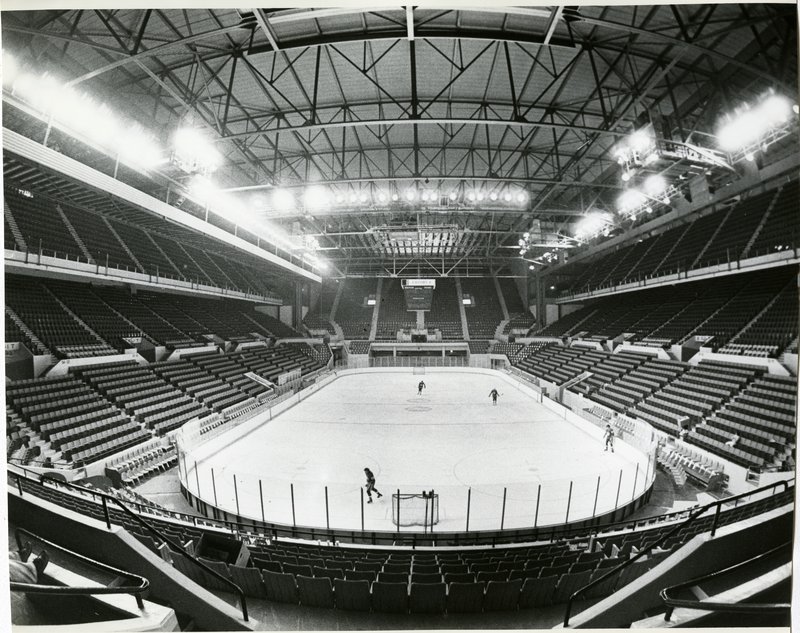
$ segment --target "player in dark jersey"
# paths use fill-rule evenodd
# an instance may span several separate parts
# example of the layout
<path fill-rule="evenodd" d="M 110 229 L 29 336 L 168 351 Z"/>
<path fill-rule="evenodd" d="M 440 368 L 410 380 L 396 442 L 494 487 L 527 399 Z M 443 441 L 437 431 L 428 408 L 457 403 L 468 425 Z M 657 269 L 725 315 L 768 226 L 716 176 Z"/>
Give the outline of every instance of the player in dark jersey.
<path fill-rule="evenodd" d="M 418 396 L 421 396 L 423 391 L 426 387 L 424 381 L 420 381 L 418 385 Z"/>
<path fill-rule="evenodd" d="M 614 453 L 614 431 L 610 424 L 607 424 L 604 433 L 605 447 L 604 451 L 608 451 L 609 447 L 611 448 L 611 452 Z"/>
<path fill-rule="evenodd" d="M 368 498 L 367 503 L 372 503 L 372 494 L 373 490 L 377 495 L 379 499 L 382 495 L 375 487 L 375 478 L 373 472 L 368 468 L 364 468 L 365 473 L 367 482 L 365 486 Z"/>
<path fill-rule="evenodd" d="M 492 398 L 494 406 L 495 405 L 497 404 L 497 400 L 500 394 L 499 394 L 497 390 L 493 388 L 490 392 L 489 396 Z"/>

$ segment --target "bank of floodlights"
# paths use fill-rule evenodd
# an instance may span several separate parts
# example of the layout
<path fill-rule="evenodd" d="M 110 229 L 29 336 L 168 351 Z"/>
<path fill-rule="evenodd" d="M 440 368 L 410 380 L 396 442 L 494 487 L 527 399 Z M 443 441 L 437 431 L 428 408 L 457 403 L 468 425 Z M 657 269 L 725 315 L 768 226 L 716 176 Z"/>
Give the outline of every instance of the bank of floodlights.
<path fill-rule="evenodd" d="M 619 141 L 612 149 L 612 155 L 622 169 L 621 178 L 624 182 L 628 182 L 640 169 L 649 165 L 658 159 L 657 146 L 655 134 L 652 124 L 647 125 L 633 132 Z"/>
<path fill-rule="evenodd" d="M 798 117 L 798 105 L 787 98 L 771 91 L 764 95 L 756 102 L 744 105 L 724 117 L 718 124 L 716 136 L 720 149 L 728 153 L 733 163 L 743 160 L 754 161 L 759 153 L 766 153 L 770 146 L 788 136 L 796 129 Z"/>
<path fill-rule="evenodd" d="M 40 74 L 28 71 L 23 63 L 6 50 L 2 52 L 2 80 L 4 92 L 25 103 L 49 119 L 54 126 L 63 128 L 73 135 L 100 150 L 119 157 L 124 163 L 151 171 L 167 162 L 167 152 L 159 144 L 155 136 L 138 123 L 120 116 L 108 105 L 99 101 L 94 97 L 78 90 L 47 72 Z"/>

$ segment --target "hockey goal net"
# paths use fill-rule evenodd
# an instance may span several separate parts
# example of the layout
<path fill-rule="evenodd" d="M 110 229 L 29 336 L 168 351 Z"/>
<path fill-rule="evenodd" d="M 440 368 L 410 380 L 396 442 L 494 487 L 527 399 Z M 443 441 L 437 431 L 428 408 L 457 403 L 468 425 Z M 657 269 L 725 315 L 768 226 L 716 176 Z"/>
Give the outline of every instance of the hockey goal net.
<path fill-rule="evenodd" d="M 422 526 L 425 530 L 439 523 L 439 495 L 433 491 L 423 492 L 415 494 L 393 493 L 392 498 L 392 518 L 394 525 L 402 527 L 415 526 Z"/>
<path fill-rule="evenodd" d="M 425 370 L 425 366 L 414 366 L 413 369 L 413 374 L 416 374 L 423 375 L 426 373 Z"/>

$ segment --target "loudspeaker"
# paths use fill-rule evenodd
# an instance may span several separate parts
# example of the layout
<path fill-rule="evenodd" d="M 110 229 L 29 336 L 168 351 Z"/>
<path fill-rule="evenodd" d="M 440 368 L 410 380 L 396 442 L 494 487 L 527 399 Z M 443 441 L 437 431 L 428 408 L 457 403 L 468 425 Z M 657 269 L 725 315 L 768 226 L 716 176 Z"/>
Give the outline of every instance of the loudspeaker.
<path fill-rule="evenodd" d="M 248 548 L 243 542 L 231 537 L 210 533 L 203 533 L 198 543 L 194 555 L 223 562 L 234 566 L 245 567 L 249 559 L 250 553 Z"/>

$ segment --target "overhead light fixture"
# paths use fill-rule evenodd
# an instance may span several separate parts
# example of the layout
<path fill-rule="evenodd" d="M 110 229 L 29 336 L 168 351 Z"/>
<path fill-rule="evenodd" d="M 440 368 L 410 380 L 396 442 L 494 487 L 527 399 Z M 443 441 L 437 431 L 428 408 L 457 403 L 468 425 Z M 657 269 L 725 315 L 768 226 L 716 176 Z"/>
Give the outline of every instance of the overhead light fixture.
<path fill-rule="evenodd" d="M 449 199 L 452 201 L 454 201 L 457 199 L 457 195 L 455 191 L 451 191 L 449 195 Z"/>
<path fill-rule="evenodd" d="M 469 192 L 467 197 L 470 202 L 472 202 L 476 201 L 476 194 L 473 192 Z"/>
<path fill-rule="evenodd" d="M 173 157 L 177 165 L 189 173 L 195 172 L 210 173 L 214 171 L 221 165 L 222 157 L 216 150 L 213 144 L 200 129 L 190 127 L 182 127 L 177 130 L 173 136 Z"/>
<path fill-rule="evenodd" d="M 293 208 L 295 202 L 293 194 L 289 191 L 285 189 L 276 189 L 272 195 L 272 205 L 274 209 L 281 211 L 287 210 Z"/>
<path fill-rule="evenodd" d="M 410 202 L 415 200 L 416 196 L 416 193 L 414 189 L 410 189 L 406 190 L 405 195 L 406 199 Z"/>
<path fill-rule="evenodd" d="M 329 194 L 327 190 L 321 186 L 317 185 L 312 185 L 306 189 L 303 195 L 304 203 L 306 207 L 315 208 L 319 208 L 328 204 L 329 198 Z"/>
<path fill-rule="evenodd" d="M 503 197 L 506 202 L 511 202 L 512 200 L 512 196 L 510 192 L 505 192 Z"/>
<path fill-rule="evenodd" d="M 496 201 L 498 199 L 498 195 L 496 192 L 492 191 L 489 196 L 492 201 Z"/>

